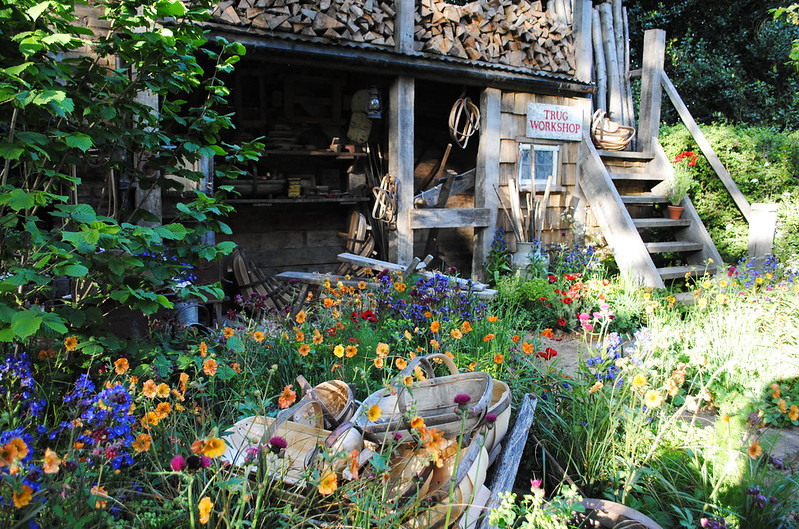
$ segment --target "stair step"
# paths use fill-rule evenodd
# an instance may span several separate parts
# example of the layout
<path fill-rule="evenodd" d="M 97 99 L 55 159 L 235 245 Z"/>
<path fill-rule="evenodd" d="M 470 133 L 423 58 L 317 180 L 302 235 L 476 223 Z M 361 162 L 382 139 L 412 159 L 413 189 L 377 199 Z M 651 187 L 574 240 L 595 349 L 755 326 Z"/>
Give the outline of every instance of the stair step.
<path fill-rule="evenodd" d="M 610 176 L 612 180 L 643 181 L 664 181 L 665 177 L 661 175 L 650 173 L 635 173 L 613 172 L 609 172 Z"/>
<path fill-rule="evenodd" d="M 654 242 L 644 243 L 649 253 L 683 252 L 688 252 L 697 251 L 703 249 L 703 243 L 698 243 L 686 241 L 672 241 L 670 242 Z"/>
<path fill-rule="evenodd" d="M 604 150 L 598 149 L 598 153 L 602 159 L 618 159 L 638 161 L 650 161 L 654 159 L 654 153 L 647 153 L 632 151 L 620 151 Z"/>
<path fill-rule="evenodd" d="M 659 228 L 657 227 L 669 228 L 686 227 L 690 225 L 691 223 L 690 219 L 678 219 L 676 220 L 664 218 L 640 218 L 632 220 L 634 224 L 638 229 L 647 228 Z"/>
<path fill-rule="evenodd" d="M 622 195 L 621 198 L 623 203 L 628 204 L 648 204 L 667 203 L 668 201 L 667 196 L 643 195 Z"/>
<path fill-rule="evenodd" d="M 695 277 L 699 277 L 706 274 L 711 275 L 715 274 L 716 270 L 715 267 L 711 267 L 705 268 L 692 265 L 684 265 L 682 266 L 663 267 L 657 269 L 662 279 L 666 280 L 686 278 L 686 274 Z"/>

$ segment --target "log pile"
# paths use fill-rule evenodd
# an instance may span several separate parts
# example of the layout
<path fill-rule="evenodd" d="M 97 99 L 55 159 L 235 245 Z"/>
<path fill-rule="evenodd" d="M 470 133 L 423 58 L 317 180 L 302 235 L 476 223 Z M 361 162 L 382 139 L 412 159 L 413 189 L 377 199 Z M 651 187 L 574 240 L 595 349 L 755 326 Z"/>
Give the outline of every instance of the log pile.
<path fill-rule="evenodd" d="M 561 15 L 554 9 L 545 10 L 540 1 L 482 0 L 470 2 L 463 6 L 452 5 L 442 0 L 422 0 L 416 17 L 415 42 L 417 49 L 437 54 L 559 73 L 573 74 L 575 64 L 571 30 L 566 12 Z"/>
<path fill-rule="evenodd" d="M 375 45 L 394 46 L 394 15 L 393 0 L 224 0 L 217 5 L 211 17 L 216 21 L 232 25 L 247 26 L 265 31 L 289 33 L 311 37 L 319 37 L 336 41 L 344 40 Z"/>
<path fill-rule="evenodd" d="M 571 0 L 548 0 L 545 6 L 540 0 L 476 0 L 461 7 L 442 0 L 417 0 L 414 46 L 420 52 L 572 75 L 575 67 L 571 25 Z M 222 0 L 213 11 L 213 20 L 226 24 L 248 27 L 265 32 L 283 32 L 335 41 L 347 41 L 385 47 L 394 47 L 395 0 Z"/>

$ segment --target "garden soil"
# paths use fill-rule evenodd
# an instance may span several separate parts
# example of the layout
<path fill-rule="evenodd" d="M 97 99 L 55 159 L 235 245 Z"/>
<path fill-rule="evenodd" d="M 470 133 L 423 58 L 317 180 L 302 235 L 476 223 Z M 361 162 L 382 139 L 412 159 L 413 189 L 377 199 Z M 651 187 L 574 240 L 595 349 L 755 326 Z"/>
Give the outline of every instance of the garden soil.
<path fill-rule="evenodd" d="M 782 429 L 764 428 L 759 430 L 761 440 L 765 440 L 763 444 L 767 446 L 773 443 L 771 453 L 772 457 L 782 459 L 786 469 L 786 473 L 799 472 L 799 427 L 790 426 Z M 551 348 L 557 350 L 557 366 L 568 375 L 573 376 L 577 371 L 581 353 L 585 354 L 589 349 L 585 347 L 582 333 L 566 333 L 555 331 L 552 338 L 540 337 L 542 349 Z M 683 418 L 688 421 L 693 420 L 698 427 L 707 426 L 715 420 L 715 411 L 700 410 L 695 413 L 685 412 Z"/>

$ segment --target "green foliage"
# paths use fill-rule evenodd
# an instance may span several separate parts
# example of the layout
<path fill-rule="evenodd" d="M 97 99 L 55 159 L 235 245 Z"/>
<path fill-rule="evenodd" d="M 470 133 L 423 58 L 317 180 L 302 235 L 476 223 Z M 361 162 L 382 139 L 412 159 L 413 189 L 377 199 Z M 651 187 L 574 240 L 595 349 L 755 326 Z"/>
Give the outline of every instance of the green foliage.
<path fill-rule="evenodd" d="M 0 143 L 0 341 L 26 341 L 42 334 L 51 337 L 85 333 L 98 327 L 111 302 L 148 314 L 172 306 L 172 300 L 190 296 L 221 297 L 219 286 L 191 284 L 191 267 L 231 252 L 232 244 L 207 245 L 207 232 L 231 232 L 219 218 L 231 209 L 201 188 L 178 202 L 174 220 L 158 227 L 155 217 L 137 206 L 133 196 L 183 188 L 172 176 L 199 183 L 204 175 L 192 168 L 202 157 L 216 157 L 216 176 L 236 177 L 240 165 L 258 156 L 253 147 L 222 144 L 219 134 L 231 126 L 231 115 L 220 113 L 229 92 L 222 81 L 245 51 L 241 45 L 220 39 L 210 43 L 198 22 L 206 20 L 212 3 L 203 1 L 189 4 L 168 0 L 147 3 L 125 0 L 91 4 L 110 27 L 97 34 L 79 25 L 72 1 L 17 0 L 0 10 L 0 122 L 6 123 Z M 87 186 L 105 189 L 103 197 L 88 200 L 80 190 Z M 98 338 L 93 348 L 81 347 L 81 352 L 94 354 L 112 343 Z M 80 52 L 87 45 L 93 53 Z"/>
<path fill-rule="evenodd" d="M 790 207 L 799 192 L 799 132 L 778 132 L 770 128 L 737 126 L 723 123 L 703 127 L 703 132 L 719 157 L 749 202 L 786 203 L 779 210 L 779 224 L 784 227 L 777 245 L 782 256 L 789 258 L 797 253 L 797 248 L 792 242 L 795 238 L 788 227 L 796 223 L 796 209 Z M 695 184 L 690 193 L 691 199 L 721 254 L 726 262 L 736 262 L 747 253 L 748 225 L 706 159 L 700 156 L 693 170 Z M 687 149 L 697 151 L 691 135 L 683 125 L 662 127 L 659 139 L 670 158 Z"/>

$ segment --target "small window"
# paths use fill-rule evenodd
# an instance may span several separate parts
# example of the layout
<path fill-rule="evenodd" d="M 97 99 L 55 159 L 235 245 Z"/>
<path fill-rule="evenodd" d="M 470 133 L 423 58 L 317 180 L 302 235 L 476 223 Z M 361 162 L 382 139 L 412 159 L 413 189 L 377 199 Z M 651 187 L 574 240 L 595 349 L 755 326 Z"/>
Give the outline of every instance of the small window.
<path fill-rule="evenodd" d="M 519 147 L 518 170 L 518 184 L 520 189 L 525 189 L 530 190 L 533 184 L 545 184 L 550 174 L 553 175 L 556 186 L 558 182 L 558 158 L 559 146 L 553 145 L 540 145 L 521 143 Z"/>

